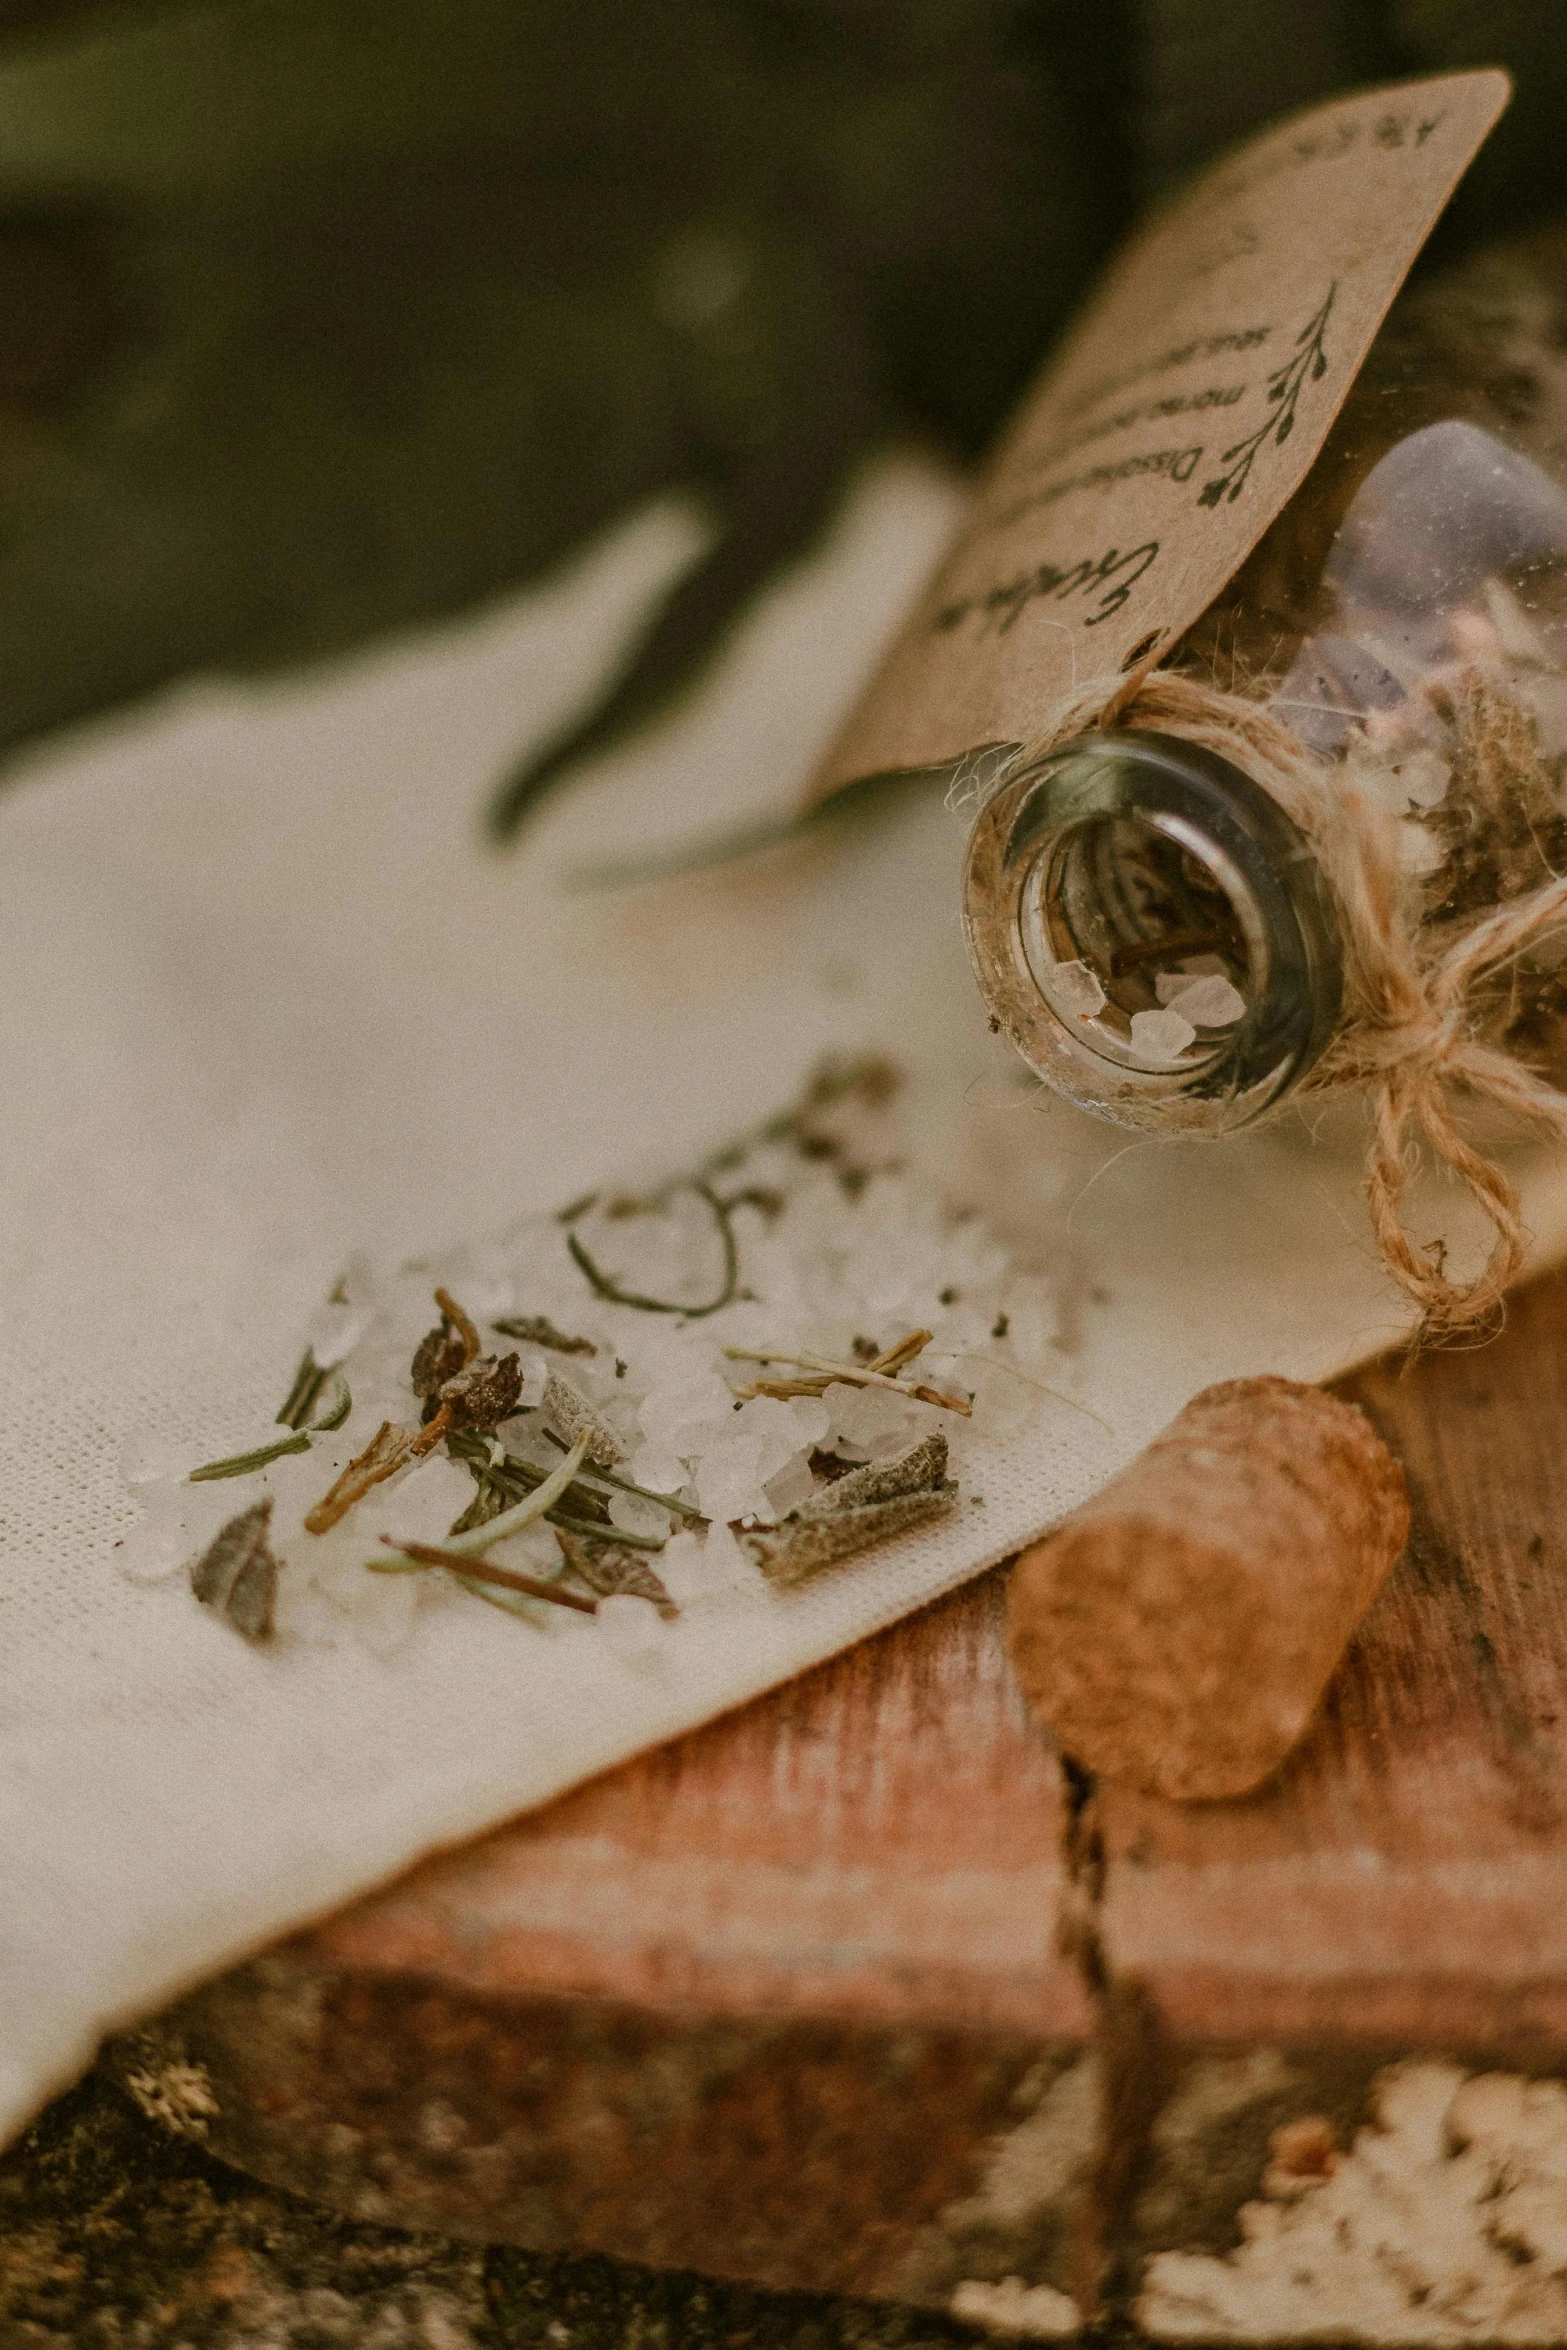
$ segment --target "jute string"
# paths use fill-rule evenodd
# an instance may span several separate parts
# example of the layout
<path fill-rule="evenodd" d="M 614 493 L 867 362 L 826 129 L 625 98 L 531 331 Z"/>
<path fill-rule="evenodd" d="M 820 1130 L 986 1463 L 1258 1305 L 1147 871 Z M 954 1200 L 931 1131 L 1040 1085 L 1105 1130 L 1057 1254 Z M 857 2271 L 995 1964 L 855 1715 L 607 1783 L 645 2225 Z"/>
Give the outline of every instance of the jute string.
<path fill-rule="evenodd" d="M 1471 921 L 1455 940 L 1448 925 L 1438 937 L 1409 915 L 1407 882 L 1398 862 L 1398 822 L 1387 803 L 1357 781 L 1354 758 L 1331 766 L 1311 756 L 1264 704 L 1169 670 L 1154 669 L 1087 682 L 1061 701 L 1016 763 L 1023 765 L 1096 728 L 1162 730 L 1209 748 L 1242 768 L 1290 814 L 1319 860 L 1339 914 L 1345 961 L 1345 1005 L 1336 1034 L 1306 1083 L 1311 1090 L 1355 1088 L 1369 1094 L 1372 1116 L 1365 1185 L 1375 1237 L 1389 1271 L 1422 1312 L 1418 1337 L 1427 1341 L 1475 1335 L 1500 1324 L 1506 1290 L 1522 1268 L 1527 1239 L 1517 1190 L 1501 1165 L 1460 1131 L 1456 1105 L 1466 1090 L 1567 1141 L 1567 1095 L 1480 1033 L 1480 985 L 1567 921 L 1567 876 L 1554 877 Z M 1463 1283 L 1447 1276 L 1444 1245 L 1417 1246 L 1405 1226 L 1405 1207 L 1419 1133 L 1478 1202 L 1495 1236 L 1482 1271 Z"/>

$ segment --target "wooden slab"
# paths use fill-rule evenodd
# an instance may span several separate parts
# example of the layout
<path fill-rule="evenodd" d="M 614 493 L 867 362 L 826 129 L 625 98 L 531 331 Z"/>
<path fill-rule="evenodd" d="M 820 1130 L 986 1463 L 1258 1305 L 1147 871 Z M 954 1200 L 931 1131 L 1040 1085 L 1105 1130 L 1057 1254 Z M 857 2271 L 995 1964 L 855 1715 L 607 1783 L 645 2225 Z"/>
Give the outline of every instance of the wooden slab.
<path fill-rule="evenodd" d="M 1346 1381 L 1410 1466 L 1416 1537 L 1335 1684 L 1319 1727 L 1273 1786 L 1244 1803 L 1185 1810 L 1120 1795 L 1061 1768 L 1010 1682 L 996 1575 L 760 1703 L 413 1875 L 190 1999 L 118 2060 L 153 2080 L 196 2065 L 218 2110 L 199 2119 L 214 2151 L 359 2215 L 760 2280 L 948 2306 L 957 2285 L 1016 2276 L 1091 2300 L 1128 2294 L 1150 2249 L 1229 2246 L 1279 2123 L 1320 2113 L 1343 2135 L 1364 2115 L 1371 2076 L 1392 2056 L 1435 2053 L 1540 2072 L 1567 2064 L 1567 1832 L 1560 1789 L 1567 1693 L 1567 1271 L 1523 1295 L 1500 1342 Z"/>
<path fill-rule="evenodd" d="M 714 1727 L 687 1737 L 448 1857 L 202 1992 L 129 2052 L 130 2070 L 200 2064 L 220 2110 L 204 2134 L 216 2152 L 355 2213 L 548 2249 L 587 2248 L 730 2276 L 944 2304 L 963 2276 L 997 2267 L 996 2241 L 1053 2277 L 1066 2277 L 1093 2143 L 1089 1999 L 1054 1939 L 1062 1904 L 1062 1775 L 1005 1665 L 1000 1577 L 994 1576 Z M 991 2212 L 984 2185 L 993 2142 L 1027 2124 L 1048 2143 L 1049 2178 L 1018 2215 Z"/>

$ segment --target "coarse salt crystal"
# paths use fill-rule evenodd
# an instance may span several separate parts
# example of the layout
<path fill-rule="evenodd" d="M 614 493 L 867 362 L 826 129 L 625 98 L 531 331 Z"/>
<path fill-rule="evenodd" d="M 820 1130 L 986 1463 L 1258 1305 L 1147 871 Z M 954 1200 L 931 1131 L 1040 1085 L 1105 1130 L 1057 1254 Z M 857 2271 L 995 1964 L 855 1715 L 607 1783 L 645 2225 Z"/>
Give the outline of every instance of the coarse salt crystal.
<path fill-rule="evenodd" d="M 1108 999 L 1099 978 L 1084 961 L 1074 960 L 1053 965 L 1044 979 L 1044 991 L 1051 1006 L 1060 1016 L 1076 1019 L 1092 1018 L 1103 1010 Z"/>
<path fill-rule="evenodd" d="M 811 1498 L 816 1489 L 816 1479 L 811 1469 L 807 1455 L 802 1452 L 797 1454 L 765 1482 L 764 1490 L 775 1516 L 784 1517 Z"/>
<path fill-rule="evenodd" d="M 135 1488 L 142 1515 L 128 1528 L 113 1556 L 117 1570 L 126 1580 L 139 1584 L 156 1583 L 175 1573 L 208 1546 L 224 1524 L 255 1502 L 259 1490 L 255 1477 L 191 1485 L 187 1477 L 164 1477 Z"/>
<path fill-rule="evenodd" d="M 1133 1015 L 1130 1023 L 1133 1050 L 1152 1061 L 1175 1062 L 1195 1039 L 1197 1029 L 1180 1012 L 1168 1009 L 1142 1011 Z"/>
<path fill-rule="evenodd" d="M 373 1494 L 365 1506 L 368 1512 L 379 1499 L 384 1530 L 402 1540 L 438 1545 L 475 1497 L 473 1477 L 465 1467 L 440 1452 L 432 1452 L 387 1489 L 384 1497 Z"/>
<path fill-rule="evenodd" d="M 1223 974 L 1188 976 L 1180 974 L 1159 974 L 1156 986 L 1161 1005 L 1175 1011 L 1198 1028 L 1220 1028 L 1234 1025 L 1246 1012 L 1245 998 Z"/>

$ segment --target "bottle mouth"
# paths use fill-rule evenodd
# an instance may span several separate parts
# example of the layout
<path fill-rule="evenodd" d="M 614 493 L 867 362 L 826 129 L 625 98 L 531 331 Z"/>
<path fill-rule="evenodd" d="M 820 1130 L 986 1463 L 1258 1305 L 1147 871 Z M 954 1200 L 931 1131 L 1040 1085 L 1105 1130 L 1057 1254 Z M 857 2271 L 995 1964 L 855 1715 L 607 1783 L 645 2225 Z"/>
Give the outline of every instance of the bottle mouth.
<path fill-rule="evenodd" d="M 1337 1021 L 1343 982 L 1337 926 L 1317 861 L 1299 828 L 1258 784 L 1222 756 L 1174 737 L 1139 732 L 1094 734 L 1062 747 L 1012 777 L 983 807 L 970 840 L 964 883 L 964 923 L 974 971 L 997 1022 L 1041 1077 L 1084 1107 L 1124 1125 L 1167 1131 L 1225 1133 L 1256 1119 L 1298 1081 L 1325 1046 Z"/>

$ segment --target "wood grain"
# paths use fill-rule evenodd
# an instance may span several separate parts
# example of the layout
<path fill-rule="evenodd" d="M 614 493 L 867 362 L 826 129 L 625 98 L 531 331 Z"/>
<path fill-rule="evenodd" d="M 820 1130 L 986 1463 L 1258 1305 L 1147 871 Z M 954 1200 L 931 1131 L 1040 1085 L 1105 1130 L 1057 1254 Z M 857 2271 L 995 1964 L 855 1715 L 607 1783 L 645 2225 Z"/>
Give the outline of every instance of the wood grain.
<path fill-rule="evenodd" d="M 945 2303 L 962 2276 L 1000 2276 L 1020 2262 L 1052 2281 L 1068 2276 L 1094 2138 L 1090 2005 L 1075 1966 L 1057 1953 L 1063 1815 L 1060 1767 L 1006 1667 L 999 1577 L 993 1576 L 733 1717 L 633 1763 L 508 1829 L 445 1857 L 195 1996 L 130 2051 L 138 2068 L 174 2061 L 204 2065 L 220 2106 L 208 2143 L 242 2165 L 355 2213 L 550 2249 L 585 2248 L 762 2281 Z M 1020 2128 L 1038 2179 L 987 2202 L 986 2169 L 994 2147 Z"/>

